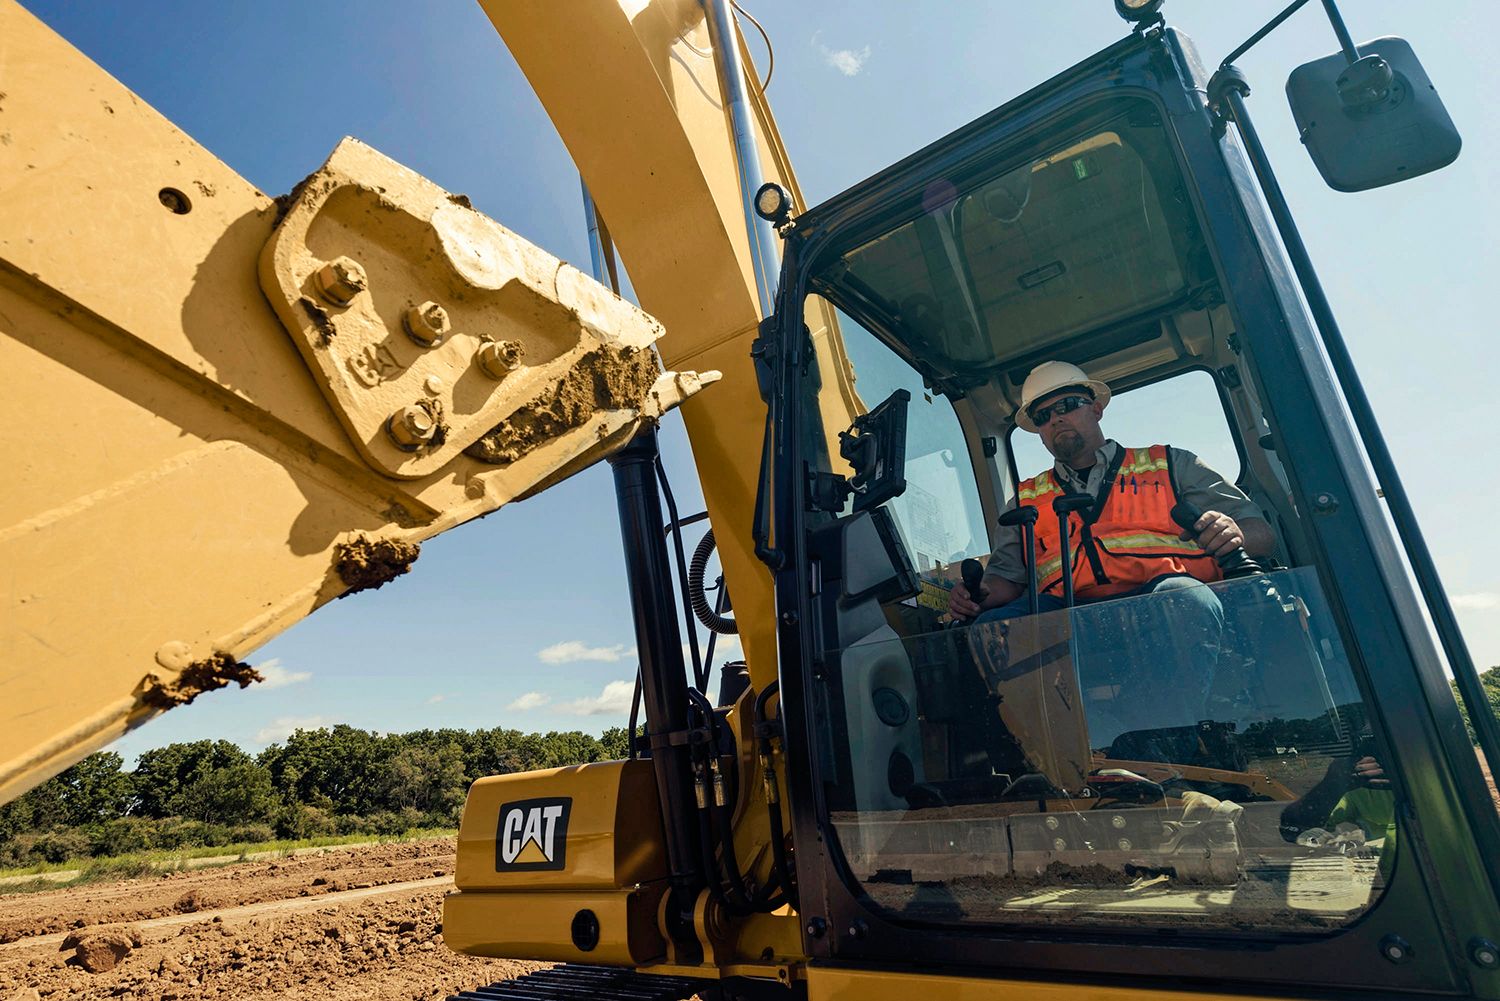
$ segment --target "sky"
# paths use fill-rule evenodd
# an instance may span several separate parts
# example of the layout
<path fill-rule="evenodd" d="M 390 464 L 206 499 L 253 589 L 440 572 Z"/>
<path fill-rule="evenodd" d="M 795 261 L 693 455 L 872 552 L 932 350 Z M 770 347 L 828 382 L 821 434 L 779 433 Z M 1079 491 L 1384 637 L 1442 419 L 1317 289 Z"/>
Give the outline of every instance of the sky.
<path fill-rule="evenodd" d="M 1238 62 L 1254 88 L 1250 103 L 1481 669 L 1500 662 L 1500 550 L 1487 512 L 1500 483 L 1489 435 L 1500 422 L 1493 389 L 1499 355 L 1489 298 L 1497 269 L 1494 163 L 1500 156 L 1500 119 L 1488 105 L 1491 41 L 1500 31 L 1500 5 L 1489 2 L 1362 0 L 1344 6 L 1356 40 L 1396 33 L 1410 40 L 1465 138 L 1459 161 L 1440 172 L 1368 193 L 1340 194 L 1324 186 L 1297 139 L 1281 87 L 1293 67 L 1337 48 L 1317 4 L 1311 4 Z M 477 5 L 463 0 L 206 4 L 172 0 L 23 0 L 23 4 L 264 192 L 282 194 L 321 163 L 343 135 L 353 135 L 449 189 L 544 249 L 588 270 L 587 241 L 577 173 L 535 96 Z M 251 655 L 268 680 L 247 690 L 211 693 L 116 742 L 126 759 L 167 742 L 224 737 L 255 751 L 301 727 L 344 723 L 385 732 L 444 726 L 599 730 L 624 723 L 636 661 L 609 468 L 601 464 L 534 498 L 428 542 L 412 572 L 381 589 L 331 604 Z M 770 32 L 776 60 L 768 95 L 805 196 L 819 203 L 1124 36 L 1109 0 L 910 3 L 903 0 L 740 0 Z M 1279 10 L 1283 2 L 1169 0 L 1164 11 L 1212 65 Z M 674 415 L 664 423 L 663 454 L 684 514 L 702 507 L 684 433 Z M 768 65 L 763 42 L 747 32 L 762 75 Z"/>

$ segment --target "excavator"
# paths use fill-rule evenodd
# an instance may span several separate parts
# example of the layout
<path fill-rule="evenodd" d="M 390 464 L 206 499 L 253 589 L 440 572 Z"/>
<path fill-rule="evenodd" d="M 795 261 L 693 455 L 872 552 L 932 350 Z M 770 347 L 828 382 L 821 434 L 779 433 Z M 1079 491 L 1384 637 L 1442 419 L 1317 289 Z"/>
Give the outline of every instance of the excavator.
<path fill-rule="evenodd" d="M 1308 4 L 1297 0 L 1212 69 L 1152 0 L 1114 0 L 1129 29 L 1115 44 L 818 206 L 804 203 L 731 4 L 723 0 L 479 0 L 553 121 L 585 181 L 597 262 L 592 278 L 532 246 L 455 195 L 352 138 L 285 196 L 262 194 L 12 0 L 0 7 L 0 335 L 13 475 L 3 493 L 0 798 L 12 798 L 163 711 L 256 678 L 252 651 L 323 605 L 405 574 L 425 541 L 604 460 L 614 475 L 640 669 L 629 759 L 477 779 L 465 807 L 442 933 L 455 951 L 561 964 L 463 998 L 896 998 L 929 991 L 968 998 L 1500 997 L 1500 820 L 1447 680 L 1451 671 L 1488 760 L 1500 760 L 1500 734 L 1350 355 L 1255 126 L 1240 55 Z M 1222 622 L 1195 633 L 1166 594 L 1075 602 L 1096 517 L 1162 479 L 1156 450 L 1131 441 L 1098 496 L 1070 494 L 1018 517 L 1025 435 L 1015 419 L 1027 373 L 1048 360 L 1077 364 L 1121 401 L 1200 386 L 1234 443 L 1238 484 L 1275 532 L 1271 556 L 1221 558 L 1209 583 Z M 1305 146 L 1330 187 L 1360 191 L 1440 169 L 1459 155 L 1460 136 L 1411 47 L 1397 37 L 1355 43 L 1332 0 L 1321 2 L 1339 50 L 1294 71 L 1286 89 Z M 1064 607 L 993 623 L 945 616 L 947 589 L 982 587 L 982 563 L 1004 538 L 1020 537 L 1037 593 L 1039 518 L 1055 518 L 1062 541 Z M 712 528 L 687 566 L 684 514 L 662 488 L 655 425 L 680 407 Z M 712 679 L 691 619 L 739 635 L 745 656 Z M 724 584 L 710 601 L 704 565 L 716 548 Z M 620 298 L 616 251 L 640 306 Z"/>

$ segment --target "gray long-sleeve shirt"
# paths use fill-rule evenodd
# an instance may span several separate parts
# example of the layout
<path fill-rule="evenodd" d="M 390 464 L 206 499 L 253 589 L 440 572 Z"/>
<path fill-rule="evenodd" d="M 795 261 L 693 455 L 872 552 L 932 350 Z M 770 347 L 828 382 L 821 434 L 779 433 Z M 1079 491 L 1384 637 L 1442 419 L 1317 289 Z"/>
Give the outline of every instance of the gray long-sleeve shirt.
<path fill-rule="evenodd" d="M 1236 520 L 1265 517 L 1247 495 L 1207 465 L 1195 453 L 1168 445 L 1169 458 L 1181 499 L 1205 511 L 1216 510 Z M 998 545 L 988 561 L 984 576 L 1001 578 L 1024 586 L 1028 582 L 1020 528 L 1001 529 Z M 1087 481 L 1080 478 L 1074 469 L 1059 461 L 1053 465 L 1061 483 L 1071 491 L 1096 494 L 1120 446 L 1110 438 L 1095 454 L 1095 463 L 1087 472 Z"/>

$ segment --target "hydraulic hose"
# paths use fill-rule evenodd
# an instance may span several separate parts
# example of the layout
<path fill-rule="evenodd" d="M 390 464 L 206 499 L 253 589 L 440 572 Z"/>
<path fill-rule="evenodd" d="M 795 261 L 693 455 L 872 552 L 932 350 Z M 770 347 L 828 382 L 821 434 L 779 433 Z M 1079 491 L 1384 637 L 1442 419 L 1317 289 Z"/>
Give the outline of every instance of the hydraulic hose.
<path fill-rule="evenodd" d="M 693 612 L 701 623 L 713 633 L 729 635 L 738 633 L 737 623 L 732 617 L 721 615 L 707 600 L 704 584 L 705 573 L 708 561 L 716 547 L 714 534 L 711 528 L 700 540 L 695 550 L 689 567 L 687 579 L 687 591 Z"/>
<path fill-rule="evenodd" d="M 770 699 L 779 693 L 779 681 L 773 681 L 755 696 L 753 717 L 754 727 L 759 739 L 759 749 L 763 765 L 769 828 L 771 833 L 774 879 L 779 883 L 785 899 L 797 910 L 800 906 L 796 891 L 792 867 L 786 853 L 785 839 L 772 756 L 772 731 L 766 712 L 766 707 Z"/>
<path fill-rule="evenodd" d="M 700 812 L 700 824 L 712 817 L 713 839 L 719 851 L 721 861 L 712 863 L 714 871 L 724 878 L 718 881 L 725 901 L 731 910 L 747 914 L 753 912 L 754 908 L 739 868 L 733 842 L 732 803 L 717 804 L 716 793 L 724 789 L 711 781 L 716 771 L 712 764 L 717 760 L 719 720 L 711 703 L 701 692 L 689 689 L 688 698 L 703 720 L 710 739 L 702 747 L 699 767 L 704 769 L 700 779 L 704 789 L 704 800 Z"/>

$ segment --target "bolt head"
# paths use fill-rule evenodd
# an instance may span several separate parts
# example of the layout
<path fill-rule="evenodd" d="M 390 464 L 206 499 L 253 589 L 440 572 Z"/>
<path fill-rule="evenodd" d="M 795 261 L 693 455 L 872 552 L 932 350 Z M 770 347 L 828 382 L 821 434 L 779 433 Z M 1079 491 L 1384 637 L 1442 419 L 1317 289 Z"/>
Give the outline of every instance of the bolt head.
<path fill-rule="evenodd" d="M 1111 826 L 1117 830 L 1125 828 L 1127 821 L 1123 816 L 1117 814 L 1111 816 Z"/>
<path fill-rule="evenodd" d="M 519 367 L 524 353 L 524 346 L 518 342 L 505 340 L 486 340 L 481 345 L 475 355 L 475 361 L 482 372 L 494 379 L 501 379 Z"/>
<path fill-rule="evenodd" d="M 425 378 L 423 385 L 426 392 L 430 395 L 437 396 L 444 390 L 444 383 L 441 377 L 437 375 L 430 375 Z"/>
<path fill-rule="evenodd" d="M 439 344 L 450 329 L 450 322 L 446 310 L 435 302 L 427 301 L 407 308 L 403 316 L 403 326 L 409 336 L 415 341 L 425 347 L 431 347 Z"/>
<path fill-rule="evenodd" d="M 1044 825 L 1050 830 L 1054 830 L 1058 829 L 1060 823 L 1057 817 L 1053 816 L 1047 816 L 1044 821 Z"/>
<path fill-rule="evenodd" d="M 396 445 L 404 450 L 415 450 L 430 442 L 436 434 L 437 422 L 431 412 L 426 408 L 415 404 L 403 407 L 391 415 L 387 423 L 387 430 Z"/>
<path fill-rule="evenodd" d="M 1409 943 L 1399 935 L 1390 934 L 1382 938 L 1379 944 L 1379 948 L 1382 954 L 1386 959 L 1394 964 L 1402 964 L 1410 960 L 1412 952 Z"/>
<path fill-rule="evenodd" d="M 1053 849 L 1059 851 L 1064 851 L 1067 847 L 1067 843 L 1065 839 L 1061 838 L 1056 838 L 1053 842 Z"/>
<path fill-rule="evenodd" d="M 1120 838 L 1117 842 L 1117 849 L 1124 851 L 1129 851 L 1132 847 L 1132 842 L 1127 838 Z"/>
<path fill-rule="evenodd" d="M 332 305 L 347 306 L 368 287 L 368 279 L 362 265 L 347 256 L 340 256 L 326 263 L 315 273 L 314 282 L 321 296 Z"/>

